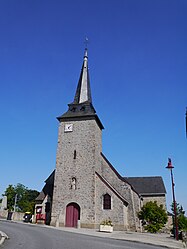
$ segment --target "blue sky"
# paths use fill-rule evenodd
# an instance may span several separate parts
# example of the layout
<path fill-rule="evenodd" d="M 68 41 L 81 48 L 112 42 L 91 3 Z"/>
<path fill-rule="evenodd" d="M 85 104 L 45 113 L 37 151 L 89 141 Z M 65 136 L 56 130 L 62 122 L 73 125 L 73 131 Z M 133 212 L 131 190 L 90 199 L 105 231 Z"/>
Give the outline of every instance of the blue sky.
<path fill-rule="evenodd" d="M 187 105 L 187 31 L 187 2 L 183 0 L 117 0 L 96 0 L 92 1 L 84 0 L 73 1 L 55 0 L 0 0 L 0 7 L 0 107 L 1 118 L 0 127 L 0 168 L 1 172 L 0 183 L 0 194 L 2 194 L 8 185 L 20 183 L 32 189 L 42 190 L 45 180 L 55 167 L 58 129 L 58 122 L 55 118 L 67 111 L 67 104 L 73 100 L 81 68 L 84 51 L 84 38 L 89 36 L 88 52 L 93 104 L 105 128 L 103 132 L 103 152 L 120 174 L 126 176 L 162 176 L 167 190 L 167 196 L 168 210 L 171 202 L 171 184 L 169 172 L 165 169 L 168 157 L 171 157 L 174 167 L 175 189 L 177 202 L 182 204 L 187 213 L 187 141 L 185 137 L 185 109 Z"/>

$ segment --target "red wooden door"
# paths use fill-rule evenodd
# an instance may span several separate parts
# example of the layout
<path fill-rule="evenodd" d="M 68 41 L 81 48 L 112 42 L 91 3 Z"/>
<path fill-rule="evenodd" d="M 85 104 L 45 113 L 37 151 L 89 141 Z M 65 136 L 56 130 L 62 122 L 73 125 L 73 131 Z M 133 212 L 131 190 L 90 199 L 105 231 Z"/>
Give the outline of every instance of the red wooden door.
<path fill-rule="evenodd" d="M 75 203 L 71 203 L 67 205 L 66 208 L 66 227 L 77 227 L 78 220 L 80 219 L 80 208 L 78 204 Z"/>

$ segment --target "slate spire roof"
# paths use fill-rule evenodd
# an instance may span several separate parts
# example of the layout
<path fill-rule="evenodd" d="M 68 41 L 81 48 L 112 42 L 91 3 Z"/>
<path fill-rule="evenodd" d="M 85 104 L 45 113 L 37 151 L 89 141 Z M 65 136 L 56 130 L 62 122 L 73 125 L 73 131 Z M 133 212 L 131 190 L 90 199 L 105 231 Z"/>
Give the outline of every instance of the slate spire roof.
<path fill-rule="evenodd" d="M 92 103 L 91 91 L 89 74 L 88 63 L 88 51 L 86 47 L 84 54 L 83 61 L 83 62 L 79 79 L 75 95 L 74 100 L 72 103 L 68 104 L 68 111 L 59 117 L 56 118 L 60 121 L 65 120 L 69 121 L 75 119 L 95 119 L 101 129 L 103 129 L 104 128 L 100 120 L 97 115 Z"/>
<path fill-rule="evenodd" d="M 73 104 L 79 104 L 84 102 L 88 102 L 92 103 L 91 93 L 90 82 L 89 76 L 88 63 L 88 51 L 86 48 L 85 51 L 83 63 L 81 72 L 77 88 Z"/>

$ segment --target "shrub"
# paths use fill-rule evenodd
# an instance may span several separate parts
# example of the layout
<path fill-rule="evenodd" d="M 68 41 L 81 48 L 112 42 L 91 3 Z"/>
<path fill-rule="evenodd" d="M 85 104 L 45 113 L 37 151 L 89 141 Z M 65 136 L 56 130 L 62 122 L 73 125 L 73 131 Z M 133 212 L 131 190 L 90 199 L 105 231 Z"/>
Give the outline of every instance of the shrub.
<path fill-rule="evenodd" d="M 142 221 L 142 224 L 147 232 L 155 233 L 162 229 L 162 227 L 166 224 L 167 220 L 167 215 L 166 211 L 163 207 L 163 205 L 158 206 L 155 200 L 155 202 L 149 201 L 151 202 L 148 202 L 142 207 L 140 212 L 138 214 L 139 219 Z"/>

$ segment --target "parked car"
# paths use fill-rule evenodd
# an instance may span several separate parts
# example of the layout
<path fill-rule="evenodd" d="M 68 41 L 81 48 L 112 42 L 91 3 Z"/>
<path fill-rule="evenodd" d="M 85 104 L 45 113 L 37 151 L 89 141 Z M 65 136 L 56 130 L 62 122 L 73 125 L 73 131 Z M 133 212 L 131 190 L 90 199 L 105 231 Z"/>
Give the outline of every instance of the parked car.
<path fill-rule="evenodd" d="M 28 223 L 28 222 L 32 223 L 32 216 L 31 212 L 25 212 L 24 216 L 23 217 L 23 221 Z"/>

